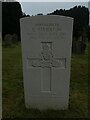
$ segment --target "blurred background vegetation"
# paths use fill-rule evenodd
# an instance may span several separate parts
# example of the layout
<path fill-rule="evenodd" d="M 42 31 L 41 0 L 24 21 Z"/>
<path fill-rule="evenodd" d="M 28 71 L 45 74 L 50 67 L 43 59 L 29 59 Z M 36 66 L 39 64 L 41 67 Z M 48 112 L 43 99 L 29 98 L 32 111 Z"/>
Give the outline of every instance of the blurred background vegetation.
<path fill-rule="evenodd" d="M 60 15 L 72 17 L 74 18 L 74 24 L 73 33 L 73 37 L 72 52 L 75 53 L 84 53 L 86 48 L 86 45 L 87 41 L 90 41 L 90 34 L 89 17 L 89 12 L 88 8 L 87 8 L 84 6 L 76 6 L 72 8 L 70 8 L 69 10 L 61 9 L 58 10 L 57 8 L 54 12 L 46 14 L 49 15 Z M 20 34 L 20 18 L 25 17 L 31 17 L 30 15 L 26 15 L 22 10 L 21 6 L 19 2 L 2 2 L 2 35 L 5 47 L 9 46 L 9 48 L 12 44 L 13 43 L 17 43 L 15 42 L 21 41 Z M 39 13 L 41 14 L 36 14 L 39 15 L 43 15 L 43 13 Z"/>

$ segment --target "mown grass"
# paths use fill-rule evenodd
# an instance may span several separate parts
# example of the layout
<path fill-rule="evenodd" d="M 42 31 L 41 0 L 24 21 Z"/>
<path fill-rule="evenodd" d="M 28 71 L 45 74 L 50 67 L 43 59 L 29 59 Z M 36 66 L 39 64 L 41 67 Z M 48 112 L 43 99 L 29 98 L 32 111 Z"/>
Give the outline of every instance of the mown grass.
<path fill-rule="evenodd" d="M 27 109 L 25 108 L 24 99 L 23 79 L 22 68 L 22 63 L 21 46 L 19 42 L 18 44 L 10 48 L 7 48 L 3 47 L 3 52 L 2 56 L 3 60 L 3 70 L 2 68 L 3 76 L 3 118 L 84 118 L 88 117 L 88 50 L 87 48 L 85 54 L 79 55 L 72 55 L 71 68 L 71 77 L 70 92 L 70 96 L 69 109 L 67 110 L 46 110 L 40 111 L 37 109 Z M 90 42 L 88 45 L 90 46 Z"/>

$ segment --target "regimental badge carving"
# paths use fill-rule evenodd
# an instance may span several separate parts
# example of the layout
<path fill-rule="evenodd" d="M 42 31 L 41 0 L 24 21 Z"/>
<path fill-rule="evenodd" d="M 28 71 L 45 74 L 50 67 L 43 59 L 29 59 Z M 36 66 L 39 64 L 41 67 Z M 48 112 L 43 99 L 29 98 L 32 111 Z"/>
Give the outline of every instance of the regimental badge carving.
<path fill-rule="evenodd" d="M 42 53 L 41 51 L 42 60 L 49 61 L 50 61 L 54 58 L 53 57 L 52 51 L 49 44 L 51 43 L 47 44 L 49 43 L 44 44 L 46 43 L 42 43 L 45 45 L 42 45 Z"/>
<path fill-rule="evenodd" d="M 29 58 L 28 56 L 27 60 L 28 58 L 28 65 L 32 67 L 50 67 L 48 68 L 55 67 L 59 67 L 66 68 L 66 58 L 54 58 L 54 56 L 52 52 L 52 42 L 43 42 L 41 43 L 42 47 L 41 54 L 39 58 Z"/>

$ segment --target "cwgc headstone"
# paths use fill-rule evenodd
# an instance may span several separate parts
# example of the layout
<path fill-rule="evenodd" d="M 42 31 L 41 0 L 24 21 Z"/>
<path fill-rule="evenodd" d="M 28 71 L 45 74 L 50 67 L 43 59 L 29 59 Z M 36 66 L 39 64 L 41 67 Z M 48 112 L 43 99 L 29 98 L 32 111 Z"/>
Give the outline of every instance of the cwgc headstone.
<path fill-rule="evenodd" d="M 23 71 L 24 83 L 25 103 L 27 108 L 31 108 L 46 109 L 50 108 L 57 109 L 66 109 L 68 108 L 69 98 L 70 76 L 70 68 L 72 40 L 73 22 L 73 18 L 61 16 L 36 16 L 32 17 L 20 18 L 21 32 L 22 51 L 23 63 Z"/>

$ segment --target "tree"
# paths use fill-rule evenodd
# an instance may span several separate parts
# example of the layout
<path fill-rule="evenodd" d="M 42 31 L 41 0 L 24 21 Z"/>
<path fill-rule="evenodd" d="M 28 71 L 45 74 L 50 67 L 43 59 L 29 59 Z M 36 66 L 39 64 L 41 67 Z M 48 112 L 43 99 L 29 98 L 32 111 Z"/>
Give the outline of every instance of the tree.
<path fill-rule="evenodd" d="M 20 22 L 19 21 L 22 16 L 22 11 L 21 6 L 19 2 L 3 2 L 2 5 L 2 34 L 4 39 L 5 34 L 13 34 L 14 33 L 18 35 L 18 38 L 20 38 Z"/>
<path fill-rule="evenodd" d="M 44 15 L 42 13 L 38 13 L 37 15 Z"/>
<path fill-rule="evenodd" d="M 53 15 L 51 14 L 56 15 L 60 15 L 72 17 L 74 18 L 74 29 L 73 34 L 75 37 L 79 37 L 79 36 L 83 31 L 83 29 L 86 29 L 89 23 L 89 12 L 88 8 L 87 8 L 83 6 L 82 7 L 80 6 L 75 6 L 75 7 L 68 10 L 63 9 L 65 10 L 61 9 L 60 10 L 56 9 L 57 10 L 53 12 L 46 15 Z"/>

